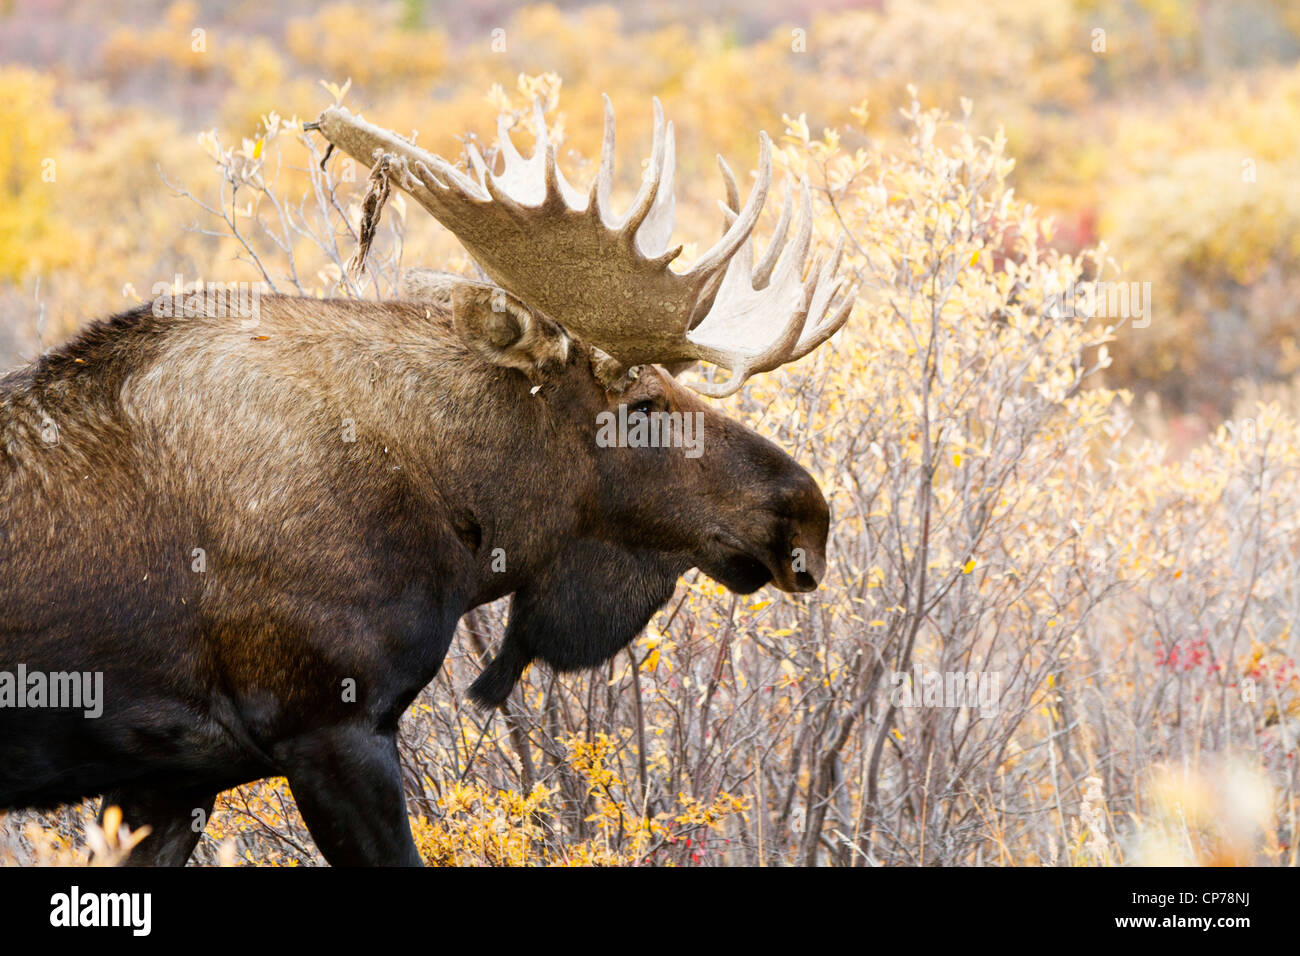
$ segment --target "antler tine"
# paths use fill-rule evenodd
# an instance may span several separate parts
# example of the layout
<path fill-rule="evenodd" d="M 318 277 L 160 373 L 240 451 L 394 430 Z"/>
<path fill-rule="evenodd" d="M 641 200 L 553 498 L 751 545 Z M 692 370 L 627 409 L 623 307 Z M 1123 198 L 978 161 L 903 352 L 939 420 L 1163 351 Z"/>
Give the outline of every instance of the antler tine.
<path fill-rule="evenodd" d="M 693 264 L 686 276 L 698 281 L 717 269 L 725 267 L 741 246 L 750 236 L 757 222 L 765 201 L 771 173 L 771 144 L 766 132 L 759 132 L 760 152 L 758 178 L 746 204 L 737 219 L 719 241 Z"/>
<path fill-rule="evenodd" d="M 810 287 L 808 291 L 810 298 L 809 313 L 815 323 L 812 332 L 800 340 L 788 361 L 794 361 L 812 352 L 839 330 L 847 320 L 856 297 L 857 285 L 850 286 L 847 293 L 834 312 L 830 312 L 831 302 L 846 283 L 842 277 L 832 280 L 840 264 L 845 242 L 841 235 L 830 258 L 819 272 L 810 277 Z"/>
<path fill-rule="evenodd" d="M 739 213 L 740 205 L 739 192 L 735 178 L 729 166 L 719 153 L 716 158 L 724 180 L 724 185 L 726 192 L 726 206 L 734 214 L 729 217 L 724 214 L 724 234 Z"/>
<path fill-rule="evenodd" d="M 490 174 L 490 170 L 477 147 L 473 142 L 467 144 L 466 151 L 471 167 L 477 176 L 480 184 L 485 184 L 487 178 Z"/>
<path fill-rule="evenodd" d="M 813 218 L 808 180 L 804 176 L 800 183 L 801 195 L 801 222 L 799 231 L 792 245 L 782 249 L 785 238 L 784 234 L 774 236 L 773 241 L 774 245 L 779 239 L 781 244 L 767 250 L 763 259 L 771 258 L 775 261 L 779 256 L 779 264 L 770 282 L 776 286 L 802 281 L 803 269 L 811 243 L 813 222 Z M 761 288 L 756 282 L 754 288 Z"/>
<path fill-rule="evenodd" d="M 510 194 L 500 181 L 500 177 L 490 174 L 485 179 L 483 184 L 486 188 L 487 199 L 494 203 L 498 203 L 504 208 L 511 211 L 517 215 L 522 215 L 526 205 Z M 467 190 L 462 189 L 461 194 L 468 196 L 474 196 Z M 422 164 L 417 164 L 417 168 L 423 168 Z"/>
<path fill-rule="evenodd" d="M 603 226 L 611 227 L 609 206 L 615 156 L 615 124 L 612 104 L 607 94 L 602 94 L 604 109 L 604 127 L 602 139 L 600 162 L 588 196 L 588 209 Z"/>
<path fill-rule="evenodd" d="M 516 147 L 509 132 L 511 122 L 504 113 L 497 116 L 497 134 L 498 146 L 502 154 L 503 160 L 506 166 L 524 164 L 525 160 Z"/>
<path fill-rule="evenodd" d="M 855 303 L 858 286 L 855 284 L 850 287 L 834 313 L 827 318 L 805 342 L 801 342 L 791 354 L 788 361 L 793 362 L 809 354 L 819 347 L 846 324 L 851 314 L 852 307 Z"/>
<path fill-rule="evenodd" d="M 565 208 L 572 208 L 572 204 L 567 201 L 564 194 L 567 183 L 563 182 L 562 175 L 557 166 L 554 143 L 546 142 L 544 152 L 544 186 L 542 208 L 549 210 L 559 210 Z M 543 147 L 539 142 L 539 150 Z"/>
<path fill-rule="evenodd" d="M 768 284 L 779 257 L 782 247 L 784 246 L 793 208 L 793 194 L 792 183 L 787 179 L 782 211 L 767 247 L 755 270 L 753 280 L 755 289 L 765 288 Z"/>
<path fill-rule="evenodd" d="M 645 207 L 653 200 L 651 190 L 656 189 L 659 178 L 658 167 L 662 160 L 664 125 L 662 108 L 657 96 L 653 101 L 653 111 L 652 144 L 648 165 L 642 176 L 638 191 L 631 204 L 627 213 L 614 219 L 609 228 L 617 232 L 626 232 L 628 224 L 638 209 Z"/>
<path fill-rule="evenodd" d="M 754 274 L 754 289 L 760 289 L 766 287 L 784 244 L 792 212 L 792 182 L 787 176 L 785 193 L 781 214 L 764 254 Z M 739 194 L 735 178 L 729 166 L 720 154 L 717 159 L 722 174 L 727 195 L 726 205 L 732 212 L 731 216 L 724 215 L 724 232 L 734 221 L 740 207 Z"/>
<path fill-rule="evenodd" d="M 651 258 L 661 256 L 667 249 L 674 225 L 675 200 L 674 193 L 675 157 L 675 138 L 673 122 L 669 121 L 665 127 L 662 152 L 657 169 L 657 181 L 651 191 L 649 205 L 643 214 L 637 215 L 640 210 L 635 210 L 629 221 L 628 229 L 634 229 L 637 247 L 641 254 Z"/>
<path fill-rule="evenodd" d="M 651 154 L 637 194 L 628 212 L 613 227 L 620 235 L 623 242 L 630 248 L 636 248 L 644 253 L 637 241 L 639 232 L 654 208 L 659 191 L 664 179 L 666 157 L 671 149 L 671 131 L 665 125 L 661 102 L 656 97 L 653 101 L 654 117 Z"/>
<path fill-rule="evenodd" d="M 543 166 L 543 207 L 557 211 L 562 208 L 579 208 L 584 198 L 565 180 L 557 165 L 555 144 L 550 141 L 545 122 L 544 114 L 540 99 L 534 99 L 534 120 L 538 131 L 534 159 L 541 154 Z"/>

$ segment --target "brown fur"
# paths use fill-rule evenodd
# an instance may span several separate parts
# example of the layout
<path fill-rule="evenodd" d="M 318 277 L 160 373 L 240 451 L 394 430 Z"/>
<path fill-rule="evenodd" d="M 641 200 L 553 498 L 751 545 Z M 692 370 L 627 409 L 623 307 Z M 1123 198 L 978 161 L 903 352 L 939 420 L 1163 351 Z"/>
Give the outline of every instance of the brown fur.
<path fill-rule="evenodd" d="M 808 590 L 822 571 L 828 511 L 815 481 L 775 446 L 716 412 L 658 368 L 648 367 L 618 395 L 605 390 L 592 372 L 590 353 L 547 319 L 513 303 L 507 320 L 478 295 L 420 302 L 369 303 L 265 297 L 256 329 L 227 318 L 156 318 L 144 307 L 95 325 L 66 345 L 0 380 L 0 669 L 103 671 L 105 714 L 95 721 L 65 711 L 0 709 L 0 807 L 50 804 L 108 791 L 122 805 L 152 808 L 150 824 L 173 836 L 145 841 L 141 860 L 182 863 L 197 837 L 176 821 L 223 789 L 260 776 L 286 773 L 314 836 L 331 862 L 418 862 L 405 821 L 392 736 L 401 713 L 440 667 L 460 616 L 476 605 L 514 593 L 511 627 L 501 654 L 475 688 L 481 701 L 498 703 L 533 657 L 562 669 L 599 663 L 628 642 L 668 598 L 679 573 L 698 565 L 736 590 L 751 591 L 774 578 L 784 589 Z M 640 403 L 705 414 L 704 455 L 690 460 L 678 449 L 597 448 L 593 438 L 599 411 Z M 792 542 L 808 551 L 807 570 L 787 566 Z M 474 327 L 504 354 L 485 353 Z M 206 570 L 193 570 L 195 548 L 205 552 Z M 347 680 L 356 681 L 356 702 L 343 699 Z"/>

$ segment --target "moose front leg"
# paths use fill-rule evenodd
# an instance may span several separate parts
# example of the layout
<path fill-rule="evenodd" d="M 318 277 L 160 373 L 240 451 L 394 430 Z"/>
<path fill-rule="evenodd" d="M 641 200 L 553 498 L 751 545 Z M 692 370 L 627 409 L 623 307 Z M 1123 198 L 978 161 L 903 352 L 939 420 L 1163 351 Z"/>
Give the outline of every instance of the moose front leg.
<path fill-rule="evenodd" d="M 284 755 L 287 779 L 300 811 L 315 842 L 327 861 L 334 866 L 423 866 L 409 827 L 395 736 L 361 728 L 334 728 L 294 741 L 289 752 Z"/>
<path fill-rule="evenodd" d="M 133 832 L 147 825 L 151 832 L 135 847 L 125 861 L 126 866 L 184 866 L 199 840 L 213 809 L 216 794 L 197 791 L 117 790 L 104 794 L 99 815 L 101 826 L 106 808 L 116 806 L 121 810 L 123 820 Z"/>

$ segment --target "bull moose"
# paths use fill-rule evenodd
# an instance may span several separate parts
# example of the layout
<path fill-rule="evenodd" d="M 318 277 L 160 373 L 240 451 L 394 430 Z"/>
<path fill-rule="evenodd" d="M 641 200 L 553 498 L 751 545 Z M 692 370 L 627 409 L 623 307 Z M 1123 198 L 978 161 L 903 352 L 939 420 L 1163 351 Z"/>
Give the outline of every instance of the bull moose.
<path fill-rule="evenodd" d="M 147 305 L 91 325 L 70 341 L 0 379 L 0 673 L 11 677 L 0 689 L 0 808 L 44 807 L 102 794 L 132 826 L 152 828 L 131 863 L 183 865 L 219 792 L 258 778 L 285 775 L 319 850 L 332 865 L 420 864 L 405 812 L 395 735 L 400 716 L 440 669 L 461 616 L 481 604 L 512 595 L 504 643 L 470 690 L 481 705 L 500 705 L 533 659 L 561 671 L 597 666 L 619 652 L 670 598 L 680 575 L 695 566 L 735 592 L 813 590 L 824 571 L 829 508 L 814 478 L 776 446 L 703 402 L 815 349 L 846 322 L 854 294 L 836 274 L 840 254 L 808 263 L 813 221 L 806 181 L 801 187 L 800 229 L 788 243 L 793 189 L 764 254 L 755 264 L 751 238 L 770 183 L 770 141 L 761 133 L 757 180 L 744 207 L 724 162 L 726 232 L 687 272 L 672 270 L 674 140 L 657 102 L 649 171 L 625 216 L 610 212 L 614 119 L 607 99 L 602 161 L 587 197 L 562 178 L 538 111 L 539 146 L 524 160 L 502 130 L 499 175 L 471 148 L 467 172 L 335 106 L 312 125 L 335 146 L 377 169 L 370 182 L 401 187 L 460 239 L 494 284 L 419 274 L 398 300 L 379 302 L 265 296 L 256 333 L 216 314 L 160 316 Z M 621 408 L 624 415 L 696 414 L 703 453 L 595 441 L 599 416 Z M 12 675 L 95 674 L 104 689 L 98 715 L 27 697 Z M 688 388 L 671 373 L 700 360 L 731 373 Z"/>

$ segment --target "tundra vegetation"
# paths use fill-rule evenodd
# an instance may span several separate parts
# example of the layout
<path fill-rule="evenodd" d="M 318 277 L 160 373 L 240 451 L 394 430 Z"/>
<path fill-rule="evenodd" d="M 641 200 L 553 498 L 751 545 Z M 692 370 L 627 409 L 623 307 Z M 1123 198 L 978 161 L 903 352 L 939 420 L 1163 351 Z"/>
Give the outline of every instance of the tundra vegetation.
<path fill-rule="evenodd" d="M 1076 3 L 1040 17 L 1007 0 L 976 11 L 946 0 L 825 14 L 743 44 L 707 27 L 624 25 L 611 9 L 533 7 L 503 21 L 504 49 L 477 38 L 471 51 L 431 27 L 341 4 L 290 21 L 281 39 L 234 33 L 223 56 L 191 50 L 198 7 L 177 3 L 144 35 L 121 30 L 105 40 L 99 70 L 122 99 L 139 94 L 140 71 L 216 91 L 222 127 L 194 139 L 180 122 L 22 67 L 0 70 L 6 229 L 0 228 L 0 332 L 26 349 L 36 328 L 47 345 L 125 294 L 132 304 L 175 272 L 308 295 L 392 298 L 404 268 L 429 265 L 474 276 L 471 259 L 399 193 L 390 199 L 363 270 L 347 269 L 360 232 L 367 171 L 301 127 L 321 110 L 320 70 L 334 99 L 450 158 L 472 142 L 491 156 L 490 114 L 500 114 L 526 153 L 538 99 L 566 178 L 585 186 L 599 161 L 601 92 L 622 106 L 618 154 L 624 171 L 646 153 L 651 129 L 628 109 L 658 93 L 677 125 L 681 237 L 723 228 L 709 148 L 721 148 L 746 186 L 753 128 L 770 129 L 775 167 L 810 181 L 818 242 L 845 242 L 843 266 L 860 288 L 851 321 L 824 348 L 718 402 L 810 469 L 832 508 L 826 575 L 814 593 L 735 595 L 695 571 L 636 642 L 601 670 L 564 676 L 533 666 L 501 710 L 478 710 L 466 693 L 503 640 L 504 605 L 467 614 L 444 668 L 400 724 L 400 755 L 417 846 L 428 864 L 895 865 L 1295 864 L 1300 678 L 1294 671 L 1300 603 L 1300 426 L 1295 417 L 1296 134 L 1300 127 L 1294 12 L 1282 4 L 1252 4 L 1276 29 L 1275 64 L 1237 70 L 1224 3 L 1184 31 L 1152 4 Z M 195 854 L 198 863 L 320 863 L 283 779 L 225 793 Z M 137 837 L 89 804 L 0 818 L 0 856 L 13 863 L 120 859 Z M 1152 282 L 1151 324 L 1049 305 L 1088 286 L 1116 280 Z M 926 694 L 927 675 L 997 675 L 997 705 Z M 1151 159 L 1168 140 L 1199 144 L 1165 163 Z M 56 180 L 39 189 L 40 158 L 56 160 Z M 624 205 L 638 184 L 625 173 L 613 187 Z M 760 250 L 780 210 L 772 208 L 759 224 Z M 895 674 L 914 674 L 916 693 L 899 694 Z M 1124 99 L 1140 83 L 1163 93 Z M 1184 97 L 1180 84 L 1218 80 Z"/>

